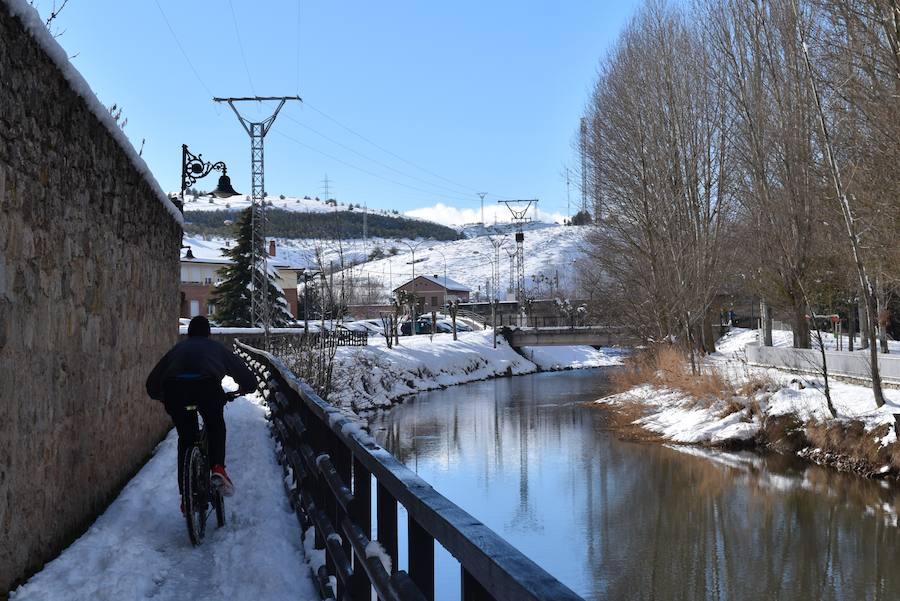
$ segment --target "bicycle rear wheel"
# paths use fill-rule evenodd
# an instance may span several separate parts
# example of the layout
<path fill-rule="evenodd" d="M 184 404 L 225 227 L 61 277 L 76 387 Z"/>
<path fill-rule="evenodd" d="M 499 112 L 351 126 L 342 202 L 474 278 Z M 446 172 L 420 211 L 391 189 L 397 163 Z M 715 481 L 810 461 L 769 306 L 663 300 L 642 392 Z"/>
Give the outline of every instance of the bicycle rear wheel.
<path fill-rule="evenodd" d="M 190 540 L 194 546 L 200 545 L 204 539 L 209 502 L 209 468 L 200 448 L 193 445 L 186 454 L 183 475 L 183 498 L 185 509 L 185 516 Z"/>

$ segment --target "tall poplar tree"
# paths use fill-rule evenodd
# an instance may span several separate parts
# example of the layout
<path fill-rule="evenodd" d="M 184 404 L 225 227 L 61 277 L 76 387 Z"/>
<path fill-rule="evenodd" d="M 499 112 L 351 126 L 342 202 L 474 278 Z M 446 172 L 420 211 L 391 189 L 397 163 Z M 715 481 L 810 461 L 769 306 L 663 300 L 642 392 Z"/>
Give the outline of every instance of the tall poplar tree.
<path fill-rule="evenodd" d="M 220 270 L 224 280 L 215 288 L 209 300 L 215 307 L 214 320 L 222 326 L 231 327 L 251 327 L 257 325 L 252 323 L 251 314 L 252 248 L 253 240 L 251 224 L 251 207 L 242 212 L 235 223 L 237 237 L 234 246 L 221 249 L 224 255 L 230 259 L 231 263 Z M 269 272 L 267 279 L 268 283 L 268 297 L 271 314 L 271 325 L 275 327 L 285 327 L 292 318 L 282 291 L 274 285 L 275 276 Z M 266 251 L 261 239 L 257 248 L 257 256 L 262 256 Z"/>

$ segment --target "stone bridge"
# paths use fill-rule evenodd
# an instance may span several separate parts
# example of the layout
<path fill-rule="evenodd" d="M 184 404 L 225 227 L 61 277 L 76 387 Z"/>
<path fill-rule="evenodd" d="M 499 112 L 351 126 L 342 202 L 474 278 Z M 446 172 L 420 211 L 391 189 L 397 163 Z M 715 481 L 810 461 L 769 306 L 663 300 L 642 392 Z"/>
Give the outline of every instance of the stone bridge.
<path fill-rule="evenodd" d="M 574 327 L 504 327 L 499 330 L 513 347 L 536 346 L 568 346 L 579 345 L 602 346 L 620 346 L 637 344 L 638 339 L 621 326 L 578 326 Z"/>

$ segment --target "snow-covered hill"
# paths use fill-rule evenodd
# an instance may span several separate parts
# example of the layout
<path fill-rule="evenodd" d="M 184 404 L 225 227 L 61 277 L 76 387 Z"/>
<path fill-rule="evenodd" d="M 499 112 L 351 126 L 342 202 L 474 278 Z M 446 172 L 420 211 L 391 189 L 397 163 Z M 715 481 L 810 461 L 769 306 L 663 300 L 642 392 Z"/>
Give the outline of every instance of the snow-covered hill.
<path fill-rule="evenodd" d="M 363 210 L 361 205 L 351 203 L 350 204 L 337 201 L 328 201 L 310 197 L 276 196 L 266 196 L 267 203 L 271 203 L 271 207 L 294 212 L 315 212 L 322 213 L 335 211 L 356 210 Z M 244 210 L 251 205 L 250 197 L 246 194 L 223 199 L 208 196 L 194 197 L 186 194 L 185 200 L 184 211 Z M 369 214 L 401 216 L 397 213 L 382 209 L 366 208 Z M 411 219 L 417 219 L 414 217 L 402 216 Z M 353 210 L 349 205 L 353 204 Z"/>
<path fill-rule="evenodd" d="M 479 236 L 456 241 L 442 242 L 431 240 L 396 240 L 380 238 L 337 240 L 276 238 L 276 253 L 275 262 L 292 266 L 316 269 L 321 265 L 327 270 L 339 270 L 342 264 L 357 264 L 344 270 L 344 275 L 358 282 L 367 282 L 380 289 L 381 299 L 389 298 L 392 289 L 411 278 L 412 271 L 410 246 L 415 247 L 415 273 L 443 277 L 446 258 L 446 273 L 449 278 L 464 284 L 483 296 L 487 294 L 486 283 L 491 277 L 494 253 L 489 236 Z M 527 289 L 543 294 L 549 293 L 550 279 L 563 290 L 574 288 L 576 263 L 583 255 L 582 249 L 587 228 L 539 224 L 525 231 L 525 283 Z M 183 244 L 190 245 L 196 258 L 222 258 L 219 249 L 231 242 L 223 238 L 196 236 L 186 236 Z M 514 231 L 492 236 L 505 242 L 500 251 L 500 289 L 505 292 L 509 284 L 511 253 L 515 250 Z M 398 254 L 373 261 L 365 261 L 377 248 L 387 255 L 395 248 Z"/>
<path fill-rule="evenodd" d="M 564 290 L 574 288 L 576 262 L 583 257 L 582 247 L 588 229 L 583 227 L 549 226 L 543 224 L 539 227 L 534 226 L 525 232 L 524 248 L 526 289 L 546 294 L 549 290 L 549 280 Z M 489 236 L 479 236 L 450 242 L 410 242 L 418 247 L 415 251 L 415 273 L 444 277 L 445 263 L 447 277 L 464 284 L 483 297 L 487 293 L 486 283 L 491 277 L 494 252 Z M 381 281 L 383 294 L 388 296 L 393 288 L 410 279 L 413 273 L 413 254 L 405 244 L 389 243 L 402 251 L 395 256 L 363 263 L 344 271 L 355 280 Z M 500 290 L 505 291 L 509 285 L 511 259 L 509 254 L 515 251 L 514 232 L 492 237 L 504 240 L 504 246 L 500 251 Z"/>

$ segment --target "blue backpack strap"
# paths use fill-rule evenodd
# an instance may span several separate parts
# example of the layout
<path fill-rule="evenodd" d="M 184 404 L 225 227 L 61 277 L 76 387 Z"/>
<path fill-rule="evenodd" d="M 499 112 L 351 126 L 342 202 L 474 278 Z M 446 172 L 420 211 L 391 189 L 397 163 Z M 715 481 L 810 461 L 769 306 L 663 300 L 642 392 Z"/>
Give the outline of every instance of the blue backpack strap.
<path fill-rule="evenodd" d="M 180 380 L 196 380 L 201 379 L 204 377 L 202 374 L 192 373 L 183 373 L 175 375 L 175 379 Z"/>

